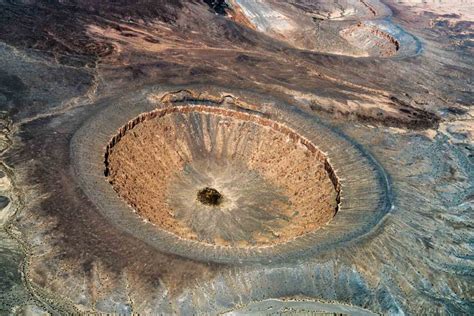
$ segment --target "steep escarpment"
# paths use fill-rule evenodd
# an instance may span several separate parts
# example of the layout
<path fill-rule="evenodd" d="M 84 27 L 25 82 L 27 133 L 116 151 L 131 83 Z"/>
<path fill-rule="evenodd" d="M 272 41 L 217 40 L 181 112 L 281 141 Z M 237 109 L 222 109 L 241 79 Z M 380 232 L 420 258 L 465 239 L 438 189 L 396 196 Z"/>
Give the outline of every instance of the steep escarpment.
<path fill-rule="evenodd" d="M 152 223 L 181 237 L 213 244 L 239 246 L 259 246 L 280 243 L 318 229 L 332 219 L 337 209 L 339 198 L 339 184 L 332 168 L 325 157 L 313 144 L 285 126 L 261 117 L 217 108 L 192 106 L 165 109 L 144 114 L 127 124 L 111 142 L 106 153 L 106 173 L 110 182 L 118 193 L 144 218 Z"/>

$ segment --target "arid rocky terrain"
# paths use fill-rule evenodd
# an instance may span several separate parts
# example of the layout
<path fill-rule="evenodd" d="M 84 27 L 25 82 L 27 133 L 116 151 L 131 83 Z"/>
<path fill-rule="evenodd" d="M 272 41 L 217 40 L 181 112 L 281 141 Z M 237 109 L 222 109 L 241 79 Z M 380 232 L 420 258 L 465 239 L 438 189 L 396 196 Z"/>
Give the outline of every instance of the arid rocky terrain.
<path fill-rule="evenodd" d="M 474 16 L 473 0 L 432 1 L 396 0 L 226 0 L 52 0 L 0 0 L 0 315 L 123 314 L 232 314 L 469 315 L 474 313 L 474 140 Z"/>

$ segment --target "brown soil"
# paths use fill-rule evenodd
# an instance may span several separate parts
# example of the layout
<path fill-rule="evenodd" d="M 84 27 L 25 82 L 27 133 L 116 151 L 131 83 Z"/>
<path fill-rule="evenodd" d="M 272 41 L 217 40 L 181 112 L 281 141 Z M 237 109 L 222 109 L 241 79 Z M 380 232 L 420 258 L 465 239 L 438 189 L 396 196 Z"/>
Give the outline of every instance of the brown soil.
<path fill-rule="evenodd" d="M 329 222 L 336 213 L 339 199 L 339 183 L 325 156 L 310 142 L 282 124 L 254 115 L 214 107 L 186 106 L 162 109 L 143 114 L 125 125 L 112 140 L 107 148 L 105 160 L 108 179 L 120 196 L 146 220 L 183 238 L 222 245 L 259 246 L 281 243 L 315 230 Z M 170 201 L 176 198 L 172 192 L 173 181 L 198 156 L 211 160 L 243 164 L 242 174 L 250 170 L 260 176 L 270 185 L 277 188 L 289 203 L 272 203 L 268 207 L 269 216 L 278 215 L 276 220 L 251 223 L 263 228 L 246 227 L 246 218 L 240 218 L 241 199 L 225 203 L 227 208 L 222 212 L 222 222 L 218 218 L 214 224 L 211 219 L 209 225 L 220 226 L 228 215 L 239 224 L 238 228 L 252 236 L 252 243 L 242 240 L 228 240 L 217 234 L 208 234 L 204 241 L 186 220 L 176 216 L 177 211 L 171 205 Z M 199 187 L 189 198 L 191 205 L 199 200 L 195 197 L 203 187 Z M 224 199 L 237 193 L 231 189 L 229 193 L 221 192 Z M 242 189 L 253 190 L 253 197 L 258 196 L 259 187 Z M 197 114 L 202 125 L 196 128 L 196 118 L 190 114 Z M 231 183 L 238 190 L 242 190 L 237 183 Z M 220 206 L 208 206 L 218 210 Z M 263 230 L 271 231 L 270 235 Z M 228 181 L 233 182 L 230 175 Z"/>

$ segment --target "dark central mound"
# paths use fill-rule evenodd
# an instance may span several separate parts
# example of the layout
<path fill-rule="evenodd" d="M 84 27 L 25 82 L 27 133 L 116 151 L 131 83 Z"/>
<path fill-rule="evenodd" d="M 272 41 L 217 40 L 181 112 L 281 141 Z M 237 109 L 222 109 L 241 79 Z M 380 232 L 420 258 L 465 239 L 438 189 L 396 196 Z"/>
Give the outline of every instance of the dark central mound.
<path fill-rule="evenodd" d="M 207 187 L 198 192 L 197 197 L 200 202 L 206 205 L 209 205 L 214 206 L 219 205 L 222 201 L 222 196 L 216 189 Z"/>

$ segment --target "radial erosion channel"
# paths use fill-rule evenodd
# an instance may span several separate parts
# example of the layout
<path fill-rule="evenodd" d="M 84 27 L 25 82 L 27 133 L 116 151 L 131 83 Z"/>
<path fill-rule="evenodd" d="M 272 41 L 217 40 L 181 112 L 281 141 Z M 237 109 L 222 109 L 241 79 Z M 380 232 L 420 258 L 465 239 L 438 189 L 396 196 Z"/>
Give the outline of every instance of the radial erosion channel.
<path fill-rule="evenodd" d="M 141 103 L 134 107 L 120 104 L 105 109 L 76 132 L 71 151 L 77 176 L 84 191 L 111 223 L 165 252 L 169 252 L 199 260 L 236 263 L 288 260 L 295 257 L 324 251 L 368 233 L 390 209 L 387 190 L 387 180 L 373 158 L 341 134 L 296 112 L 285 112 L 277 106 L 266 112 L 249 111 L 238 107 L 213 101 L 193 102 L 177 101 L 163 106 Z"/>
<path fill-rule="evenodd" d="M 106 154 L 106 162 L 108 179 L 116 191 L 138 214 L 151 223 L 184 239 L 225 246 L 241 247 L 270 245 L 287 241 L 318 229 L 334 218 L 338 205 L 338 181 L 326 157 L 312 143 L 284 125 L 255 115 L 215 107 L 192 106 L 188 107 L 175 107 L 142 114 L 139 119 L 128 125 L 112 141 Z"/>

